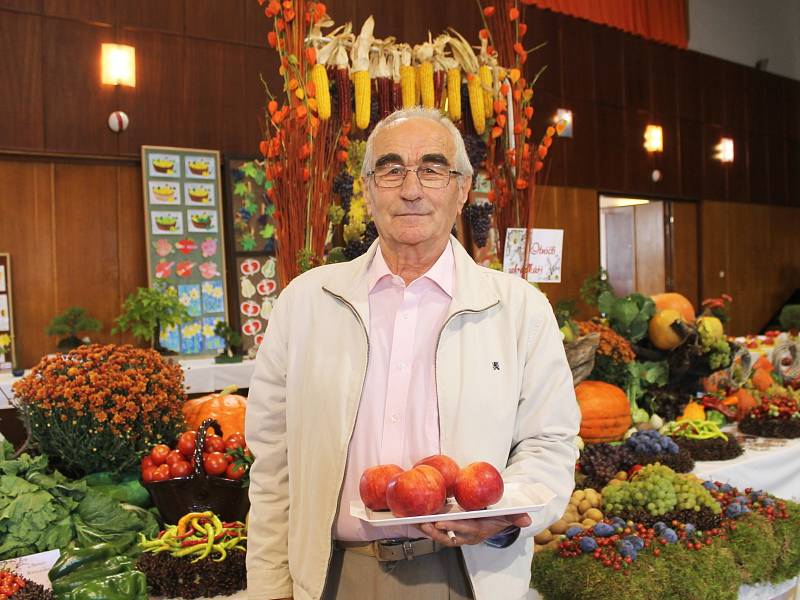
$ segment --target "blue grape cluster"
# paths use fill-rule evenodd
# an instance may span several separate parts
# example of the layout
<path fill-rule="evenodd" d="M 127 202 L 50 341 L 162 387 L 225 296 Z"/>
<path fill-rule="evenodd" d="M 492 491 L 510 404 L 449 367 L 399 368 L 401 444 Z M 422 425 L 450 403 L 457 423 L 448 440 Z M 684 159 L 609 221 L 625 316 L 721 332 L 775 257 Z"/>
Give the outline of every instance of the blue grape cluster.
<path fill-rule="evenodd" d="M 625 445 L 636 453 L 647 454 L 679 454 L 679 448 L 676 442 L 669 437 L 661 434 L 655 430 L 647 430 L 637 432 L 632 435 L 626 440 Z"/>
<path fill-rule="evenodd" d="M 343 169 L 335 177 L 332 184 L 332 192 L 340 197 L 341 206 L 345 213 L 343 220 L 343 224 L 347 224 L 349 217 L 349 213 L 350 205 L 353 193 L 353 185 L 354 179 L 352 175 Z"/>

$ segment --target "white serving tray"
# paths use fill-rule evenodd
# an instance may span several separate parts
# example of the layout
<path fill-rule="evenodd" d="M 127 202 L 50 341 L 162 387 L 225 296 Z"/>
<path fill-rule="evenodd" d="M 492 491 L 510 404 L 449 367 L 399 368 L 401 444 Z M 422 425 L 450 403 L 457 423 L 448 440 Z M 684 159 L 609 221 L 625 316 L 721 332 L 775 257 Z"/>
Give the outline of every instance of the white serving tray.
<path fill-rule="evenodd" d="M 538 512 L 555 497 L 555 493 L 542 483 L 526 484 L 512 482 L 505 485 L 504 496 L 499 502 L 483 510 L 465 511 L 457 504 L 453 498 L 448 498 L 447 502 L 440 512 L 434 514 L 409 517 L 395 517 L 388 511 L 373 511 L 366 508 L 361 500 L 353 500 L 350 504 L 350 515 L 374 526 L 396 526 L 417 524 L 431 522 L 501 516 L 513 514 L 530 513 Z"/>

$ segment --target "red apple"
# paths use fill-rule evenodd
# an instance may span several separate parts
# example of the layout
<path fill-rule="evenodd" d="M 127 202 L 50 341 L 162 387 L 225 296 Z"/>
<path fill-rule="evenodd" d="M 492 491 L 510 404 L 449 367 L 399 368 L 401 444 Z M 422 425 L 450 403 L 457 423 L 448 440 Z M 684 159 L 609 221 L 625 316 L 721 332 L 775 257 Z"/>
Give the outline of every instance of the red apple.
<path fill-rule="evenodd" d="M 386 498 L 388 506 L 394 516 L 399 517 L 406 517 L 433 514 L 441 509 L 445 503 L 446 497 L 446 487 L 444 479 L 439 471 L 429 465 L 420 465 L 397 475 L 389 481 L 386 491 Z"/>
<path fill-rule="evenodd" d="M 496 503 L 503 497 L 504 485 L 501 475 L 494 466 L 486 462 L 475 462 L 468 465 L 461 470 L 456 480 L 454 494 L 457 503 L 465 510 L 479 510 Z"/>
<path fill-rule="evenodd" d="M 442 475 L 445 481 L 446 489 L 446 493 L 448 497 L 454 495 L 454 488 L 455 482 L 460 470 L 458 465 L 453 459 L 446 455 L 440 454 L 436 454 L 424 458 L 417 462 L 414 466 L 425 465 L 431 466 L 438 470 Z"/>
<path fill-rule="evenodd" d="M 387 510 L 386 491 L 387 485 L 392 478 L 403 472 L 402 468 L 394 464 L 388 464 L 370 467 L 364 470 L 361 477 L 359 485 L 360 496 L 365 506 L 371 510 Z"/>

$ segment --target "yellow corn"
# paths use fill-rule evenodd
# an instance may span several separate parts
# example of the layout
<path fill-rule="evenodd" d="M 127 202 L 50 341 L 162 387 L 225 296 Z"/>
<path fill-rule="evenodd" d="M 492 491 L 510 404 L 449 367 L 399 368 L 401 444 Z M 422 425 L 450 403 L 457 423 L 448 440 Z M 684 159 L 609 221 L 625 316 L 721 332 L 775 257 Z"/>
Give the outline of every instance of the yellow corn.
<path fill-rule="evenodd" d="M 485 129 L 485 118 L 484 101 L 480 78 L 472 74 L 469 74 L 467 83 L 470 106 L 473 123 L 476 133 L 482 135 Z"/>
<path fill-rule="evenodd" d="M 435 96 L 433 78 L 433 64 L 430 62 L 425 62 L 420 65 L 420 86 L 421 104 L 426 108 L 433 108 L 435 104 Z"/>
<path fill-rule="evenodd" d="M 413 66 L 401 66 L 400 69 L 402 100 L 403 108 L 409 108 L 415 105 L 416 101 L 416 74 Z"/>
<path fill-rule="evenodd" d="M 421 97 L 421 67 L 419 64 L 414 66 L 415 72 L 415 105 L 420 105 Z"/>
<path fill-rule="evenodd" d="M 447 87 L 448 109 L 449 117 L 451 121 L 458 121 L 461 117 L 461 71 L 459 67 L 448 69 L 447 74 Z"/>
<path fill-rule="evenodd" d="M 371 109 L 371 82 L 369 72 L 365 70 L 363 71 L 357 71 L 352 74 L 355 93 L 355 123 L 357 127 L 363 130 L 369 126 Z"/>
<path fill-rule="evenodd" d="M 328 120 L 331 116 L 331 104 L 329 90 L 329 82 L 325 66 L 321 64 L 315 64 L 312 69 L 311 75 L 311 79 L 314 85 L 317 104 L 317 112 L 320 120 Z"/>
<path fill-rule="evenodd" d="M 483 91 L 484 109 L 485 114 L 492 114 L 493 108 L 493 82 L 492 71 L 490 67 L 486 65 L 480 66 L 479 73 L 480 79 Z"/>

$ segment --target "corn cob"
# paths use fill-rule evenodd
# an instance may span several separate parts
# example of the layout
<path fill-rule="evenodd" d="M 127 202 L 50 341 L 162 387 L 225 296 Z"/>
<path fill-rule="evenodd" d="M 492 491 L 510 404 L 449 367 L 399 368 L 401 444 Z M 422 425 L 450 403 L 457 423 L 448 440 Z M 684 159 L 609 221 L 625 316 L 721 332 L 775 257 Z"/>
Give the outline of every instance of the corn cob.
<path fill-rule="evenodd" d="M 343 125 L 349 124 L 352 118 L 352 109 L 353 105 L 351 87 L 351 82 L 346 68 L 336 68 L 336 74 L 339 115 Z"/>
<path fill-rule="evenodd" d="M 370 86 L 371 82 L 368 71 L 364 70 L 352 73 L 353 78 L 355 105 L 355 123 L 358 128 L 365 129 L 369 126 L 370 120 L 371 98 L 371 91 Z"/>
<path fill-rule="evenodd" d="M 401 76 L 402 104 L 403 108 L 409 108 L 415 105 L 416 101 L 416 73 L 413 66 L 404 66 L 400 66 Z"/>
<path fill-rule="evenodd" d="M 311 79 L 314 85 L 317 103 L 317 107 L 318 117 L 322 120 L 326 120 L 330 118 L 331 114 L 331 104 L 330 100 L 328 76 L 324 65 L 319 64 L 315 64 L 312 69 L 311 75 Z"/>
<path fill-rule="evenodd" d="M 421 104 L 426 108 L 433 108 L 435 105 L 435 96 L 433 76 L 433 64 L 429 62 L 420 64 L 420 84 Z"/>
<path fill-rule="evenodd" d="M 433 77 L 434 93 L 434 106 L 438 108 L 442 108 L 446 81 L 447 81 L 447 71 L 444 69 L 439 69 L 434 67 Z"/>
<path fill-rule="evenodd" d="M 458 121 L 461 117 L 461 69 L 458 67 L 448 69 L 447 74 L 448 109 L 449 118 L 453 121 Z"/>
<path fill-rule="evenodd" d="M 484 110 L 485 114 L 491 115 L 493 108 L 493 100 L 492 96 L 493 86 L 492 68 L 487 65 L 482 65 L 479 70 L 480 81 L 482 86 L 484 103 Z"/>
<path fill-rule="evenodd" d="M 474 129 L 478 135 L 482 135 L 485 130 L 485 119 L 483 91 L 481 85 L 480 77 L 472 74 L 468 74 L 467 79 L 467 83 L 470 106 Z"/>
<path fill-rule="evenodd" d="M 421 105 L 421 66 L 422 65 L 418 64 L 414 66 L 415 72 L 415 96 L 414 105 Z"/>
<path fill-rule="evenodd" d="M 371 91 L 370 86 L 371 82 L 369 70 L 370 64 L 370 50 L 373 40 L 374 19 L 371 15 L 364 23 L 359 34 L 356 38 L 351 49 L 352 69 L 352 75 L 354 87 L 355 107 L 355 122 L 357 127 L 365 129 L 370 125 Z"/>
<path fill-rule="evenodd" d="M 378 95 L 380 118 L 383 119 L 391 114 L 393 103 L 392 97 L 393 83 L 391 79 L 387 77 L 381 77 L 377 79 L 379 93 Z"/>

